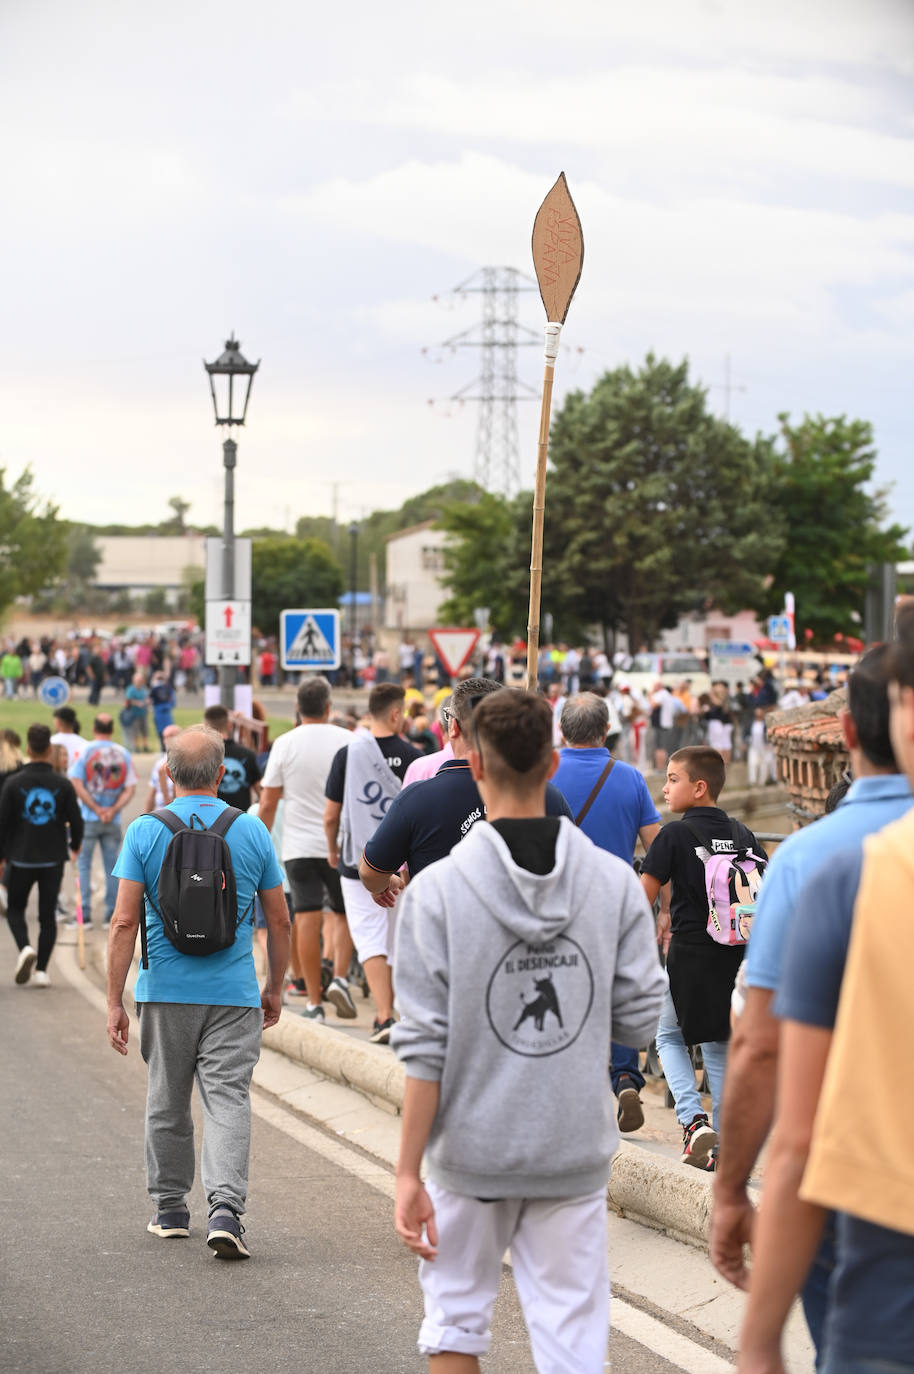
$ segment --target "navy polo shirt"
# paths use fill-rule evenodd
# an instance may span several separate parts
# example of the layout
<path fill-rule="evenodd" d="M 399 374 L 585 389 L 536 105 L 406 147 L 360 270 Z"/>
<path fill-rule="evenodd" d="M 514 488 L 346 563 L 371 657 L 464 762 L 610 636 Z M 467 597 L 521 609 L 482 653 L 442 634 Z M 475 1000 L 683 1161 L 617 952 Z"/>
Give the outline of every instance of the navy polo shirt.
<path fill-rule="evenodd" d="M 396 872 L 406 863 L 412 878 L 426 867 L 449 854 L 476 822 L 484 818 L 485 809 L 468 763 L 463 758 L 446 761 L 433 777 L 406 788 L 394 800 L 364 851 L 364 858 L 371 867 L 382 873 Z M 546 815 L 573 818 L 565 797 L 551 784 L 546 785 Z"/>

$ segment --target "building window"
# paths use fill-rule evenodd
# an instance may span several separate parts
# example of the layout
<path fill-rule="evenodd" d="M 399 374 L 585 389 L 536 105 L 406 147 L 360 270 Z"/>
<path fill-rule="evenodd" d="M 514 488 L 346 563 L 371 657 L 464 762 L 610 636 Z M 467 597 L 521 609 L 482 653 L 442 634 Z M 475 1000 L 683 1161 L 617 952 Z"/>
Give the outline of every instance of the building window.
<path fill-rule="evenodd" d="M 421 565 L 424 570 L 437 573 L 443 571 L 445 566 L 444 562 L 443 549 L 439 546 L 423 546 L 421 552 Z"/>

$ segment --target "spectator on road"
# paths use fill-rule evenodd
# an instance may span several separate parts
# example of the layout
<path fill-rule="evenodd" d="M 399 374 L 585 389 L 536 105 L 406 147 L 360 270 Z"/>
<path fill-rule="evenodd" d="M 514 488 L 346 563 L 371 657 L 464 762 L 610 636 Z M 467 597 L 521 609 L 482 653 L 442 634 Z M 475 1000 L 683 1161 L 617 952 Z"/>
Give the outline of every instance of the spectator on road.
<path fill-rule="evenodd" d="M 742 1246 L 751 1242 L 755 1216 L 748 1194 L 748 1181 L 774 1117 L 779 1051 L 779 1022 L 774 1012 L 775 1000 L 784 983 L 786 951 L 793 927 L 812 914 L 800 905 L 800 896 L 815 873 L 831 866 L 875 832 L 906 814 L 914 801 L 907 778 L 899 772 L 890 737 L 888 682 L 890 647 L 881 646 L 864 655 L 848 682 L 848 705 L 841 722 L 855 780 L 833 813 L 788 837 L 775 854 L 764 878 L 745 962 L 745 1008 L 736 1023 L 731 1043 L 722 1111 L 722 1132 L 726 1140 L 715 1179 L 711 1237 L 711 1259 L 726 1279 L 744 1289 L 749 1285 Z M 803 1308 L 817 1351 L 822 1352 L 829 1278 L 834 1267 L 833 1227 L 829 1227 L 802 1289 Z"/>
<path fill-rule="evenodd" d="M 20 656 L 12 648 L 8 648 L 0 661 L 0 679 L 3 683 L 4 694 L 8 700 L 17 697 L 23 677 L 23 665 Z"/>
<path fill-rule="evenodd" d="M 112 740 L 114 723 L 110 715 L 98 714 L 94 722 L 94 739 L 77 758 L 68 773 L 81 804 L 81 812 L 85 826 L 78 867 L 82 899 L 84 929 L 91 929 L 92 892 L 91 885 L 92 862 L 96 843 L 100 846 L 106 881 L 105 902 L 105 926 L 110 922 L 117 895 L 117 883 L 114 868 L 121 842 L 121 825 L 118 817 L 134 796 L 137 778 L 129 751 Z M 76 929 L 77 921 L 67 921 L 67 929 Z"/>
<path fill-rule="evenodd" d="M 560 721 L 565 746 L 560 750 L 560 762 L 552 781 L 568 802 L 576 823 L 596 845 L 631 865 L 639 838 L 645 854 L 660 831 L 660 817 L 641 773 L 629 764 L 613 759 L 606 744 L 610 723 L 607 701 L 592 693 L 582 693 L 567 700 Z M 626 1133 L 639 1129 L 645 1120 L 639 1095 L 645 1081 L 640 1069 L 638 1048 L 612 1043 L 611 1082 L 618 1101 L 619 1128 Z"/>
<path fill-rule="evenodd" d="M 144 751 L 148 748 L 148 715 L 149 697 L 144 672 L 138 671 L 133 676 L 131 683 L 125 690 L 125 705 L 119 714 L 126 746 L 131 752 Z"/>
<path fill-rule="evenodd" d="M 83 750 L 88 747 L 89 741 L 81 736 L 79 721 L 73 708 L 65 705 L 59 707 L 54 711 L 53 718 L 55 732 L 51 737 L 51 744 L 62 746 L 66 752 L 68 770 L 73 765 Z"/>
<path fill-rule="evenodd" d="M 606 1072 L 609 1040 L 637 1044 L 652 1038 L 666 982 L 656 957 L 650 913 L 631 867 L 595 847 L 569 823 L 546 815 L 545 784 L 554 764 L 551 711 L 541 696 L 503 690 L 487 696 L 478 707 L 469 766 L 485 801 L 489 824 L 476 826 L 451 855 L 421 874 L 406 890 L 397 941 L 396 980 L 402 1015 L 391 1040 L 407 1071 L 394 1222 L 401 1238 L 419 1257 L 425 1312 L 418 1341 L 432 1368 L 475 1370 L 490 1344 L 489 1321 L 508 1244 L 537 1369 L 597 1371 L 605 1366 L 609 1320 L 606 1185 L 617 1139 Z M 440 775 L 410 791 L 435 788 Z M 419 1173 L 426 1152 L 428 1182 Z"/>
<path fill-rule="evenodd" d="M 370 1039 L 375 1043 L 388 1043 L 393 1021 L 393 990 L 391 976 L 394 919 L 389 911 L 376 905 L 359 880 L 359 864 L 365 847 L 400 789 L 407 766 L 424 755 L 400 735 L 404 725 L 404 687 L 388 682 L 374 687 L 368 699 L 369 729 L 350 736 L 346 746 L 334 758 L 327 780 L 324 820 L 328 860 L 339 872 L 349 931 L 376 1006 L 377 1013 Z"/>
<path fill-rule="evenodd" d="M 453 750 L 449 740 L 445 737 L 442 748 L 413 761 L 406 770 L 403 781 L 403 787 L 405 788 L 416 782 L 423 781 L 435 775 L 443 764 L 454 757 Z M 450 692 L 441 700 L 438 710 L 440 728 L 446 736 L 452 713 L 452 694 Z"/>
<path fill-rule="evenodd" d="M 46 987 L 51 983 L 47 970 L 56 939 L 56 907 L 68 849 L 75 860 L 82 842 L 83 822 L 73 784 L 53 768 L 50 729 L 44 724 L 32 724 L 27 733 L 28 762 L 7 779 L 0 794 L 0 862 L 6 861 L 7 919 L 19 952 L 14 981 L 21 986 L 31 979 L 36 986 Z M 37 950 L 30 945 L 25 913 L 31 889 L 36 883 L 38 888 L 39 936 Z"/>
<path fill-rule="evenodd" d="M 224 742 L 224 773 L 220 783 L 218 796 L 228 804 L 247 811 L 255 798 L 259 798 L 262 773 L 254 751 L 234 739 L 234 727 L 228 711 L 224 706 L 216 705 L 204 710 L 204 723 L 221 735 Z"/>
<path fill-rule="evenodd" d="M 167 752 L 163 752 L 153 765 L 150 775 L 150 781 L 144 808 L 145 815 L 166 806 L 175 799 L 174 785 L 167 769 Z M 163 734 L 163 748 L 167 751 L 168 740 L 181 733 L 180 727 L 173 724 L 165 727 Z"/>
<path fill-rule="evenodd" d="M 173 709 L 176 703 L 176 694 L 174 686 L 170 683 L 164 672 L 160 670 L 153 675 L 149 691 L 149 700 L 153 709 L 153 723 L 162 748 L 164 751 L 164 733 L 166 728 L 174 724 Z"/>
<path fill-rule="evenodd" d="M 670 984 L 655 1041 L 683 1135 L 682 1161 L 698 1168 L 714 1168 L 714 1150 L 718 1142 L 719 1115 L 730 1032 L 730 1004 L 734 984 L 745 953 L 745 944 L 719 944 L 708 934 L 709 898 L 706 885 L 705 856 L 750 851 L 760 872 L 768 857 L 754 836 L 743 824 L 732 819 L 716 805 L 727 775 L 720 752 L 703 746 L 691 746 L 672 753 L 663 792 L 669 810 L 683 817 L 666 824 L 652 844 L 642 866 L 642 884 L 652 905 L 665 884 L 671 883 L 670 912 L 660 911 L 659 939 L 671 930 L 667 967 Z M 703 1108 L 688 1047 L 700 1043 L 711 1092 L 713 1128 Z"/>
<path fill-rule="evenodd" d="M 348 730 L 330 723 L 331 689 L 326 679 L 320 676 L 305 677 L 297 689 L 298 726 L 275 739 L 264 774 L 259 815 L 268 830 L 272 830 L 279 800 L 285 800 L 281 856 L 291 887 L 294 910 L 294 950 L 292 970 L 298 992 L 308 994 L 304 1012 L 311 1019 L 324 1020 L 321 969 L 321 939 L 325 899 L 328 906 L 326 952 L 333 961 L 333 977 L 326 994 L 340 1015 L 351 1019 L 357 1013 L 346 982 L 352 951 L 338 871 L 328 863 L 324 830 L 325 784 L 335 755 L 353 738 Z"/>
<path fill-rule="evenodd" d="M 209 1211 L 207 1243 L 220 1259 L 248 1259 L 241 1221 L 246 1206 L 250 1145 L 250 1080 L 260 1054 L 262 1030 L 278 1022 L 289 947 L 289 922 L 278 863 L 267 831 L 255 817 L 238 814 L 225 835 L 237 887 L 238 926 L 233 945 L 204 957 L 189 957 L 170 943 L 155 904 L 162 862 L 171 839 L 169 828 L 152 816 L 141 816 L 129 826 L 116 870 L 119 886 L 108 951 L 108 1038 L 114 1050 L 126 1055 L 130 1025 L 122 997 L 144 911 L 148 962 L 138 973 L 135 990 L 141 1054 L 148 1067 L 146 1134 L 147 1187 L 156 1211 L 146 1230 L 163 1238 L 187 1237 L 191 1223 L 186 1200 L 194 1178 L 194 1136 L 190 1094 L 196 1078 L 204 1119 L 201 1173 Z M 168 740 L 168 765 L 177 797 L 169 808 L 188 826 L 195 816 L 208 828 L 226 808 L 217 795 L 224 751 L 222 737 L 200 724 Z M 254 894 L 260 895 L 268 930 L 268 978 L 262 994 L 258 987 L 252 949 Z"/>

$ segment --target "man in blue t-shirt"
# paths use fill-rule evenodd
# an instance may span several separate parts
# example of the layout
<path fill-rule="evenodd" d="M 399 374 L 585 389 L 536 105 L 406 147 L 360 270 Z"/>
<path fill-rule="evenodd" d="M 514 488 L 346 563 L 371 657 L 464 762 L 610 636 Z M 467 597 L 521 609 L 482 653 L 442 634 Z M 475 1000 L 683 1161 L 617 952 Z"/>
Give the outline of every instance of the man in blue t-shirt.
<path fill-rule="evenodd" d="M 914 802 L 908 779 L 898 771 L 889 731 L 888 646 L 879 646 L 866 654 L 851 674 L 843 726 L 855 781 L 833 813 L 789 837 L 777 850 L 764 877 L 745 962 L 746 1002 L 731 1041 L 722 1111 L 722 1131 L 727 1143 L 715 1176 L 710 1248 L 712 1260 L 723 1276 L 741 1288 L 749 1286 L 743 1246 L 751 1241 L 755 1212 L 747 1192 L 747 1184 L 774 1117 L 780 1026 L 771 1006 L 784 981 L 787 948 L 794 925 L 810 920 L 812 912 L 801 896 L 812 875 L 829 869 L 840 856 L 856 849 L 865 837 L 904 815 Z M 816 1348 L 821 1349 L 829 1276 L 833 1264 L 828 1237 L 819 1263 L 811 1270 L 802 1294 L 804 1310 Z M 817 898 L 815 905 L 825 919 L 831 918 L 833 908 Z"/>
<path fill-rule="evenodd" d="M 569 804 L 576 823 L 594 843 L 631 865 L 639 837 L 645 854 L 660 830 L 660 816 L 641 773 L 629 764 L 612 759 L 605 743 L 610 725 L 607 702 L 595 693 L 585 692 L 568 699 L 562 709 L 560 725 L 565 746 L 560 750 L 560 763 L 552 780 Z M 626 1133 L 639 1129 L 644 1120 L 639 1093 L 644 1085 L 637 1048 L 612 1043 L 611 1081 L 618 1103 L 619 1130 Z"/>
<path fill-rule="evenodd" d="M 262 1030 L 279 1021 L 283 979 L 289 955 L 290 923 L 282 886 L 282 875 L 267 828 L 255 817 L 239 813 L 225 834 L 236 882 L 238 927 L 233 945 L 203 957 L 190 957 L 169 942 L 157 909 L 159 874 L 173 833 L 153 815 L 142 815 L 129 826 L 115 870 L 119 885 L 108 950 L 108 1038 L 115 1051 L 127 1054 L 129 1021 L 122 998 L 144 906 L 148 967 L 141 967 L 134 990 L 140 1034 L 140 1052 L 149 1069 L 146 1126 L 147 1187 L 157 1209 L 147 1230 L 166 1239 L 190 1234 L 186 1197 L 194 1178 L 194 1147 L 191 1096 L 195 1076 L 198 1082 L 204 1121 L 201 1173 L 209 1207 L 207 1243 L 221 1259 L 248 1258 L 240 1218 L 246 1203 L 250 1137 L 250 1080 L 260 1052 Z M 189 827 L 206 830 L 227 806 L 216 794 L 224 770 L 222 737 L 200 724 L 167 740 L 167 769 L 176 790 L 170 808 Z M 254 895 L 259 895 L 268 931 L 268 978 L 262 994 L 258 986 L 252 951 Z"/>

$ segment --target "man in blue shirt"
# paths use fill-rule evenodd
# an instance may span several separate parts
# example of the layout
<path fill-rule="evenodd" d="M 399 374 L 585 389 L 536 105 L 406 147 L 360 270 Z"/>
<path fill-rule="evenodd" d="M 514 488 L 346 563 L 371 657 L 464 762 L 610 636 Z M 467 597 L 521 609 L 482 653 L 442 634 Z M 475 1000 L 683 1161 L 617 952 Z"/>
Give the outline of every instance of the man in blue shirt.
<path fill-rule="evenodd" d="M 267 828 L 255 817 L 240 813 L 225 834 L 237 886 L 238 927 L 233 945 L 203 957 L 190 957 L 169 942 L 156 907 L 158 880 L 172 832 L 153 815 L 142 815 L 129 826 L 114 874 L 120 879 L 108 950 L 108 1037 L 113 1049 L 126 1056 L 130 1023 L 122 1001 L 144 903 L 149 967 L 140 969 L 134 991 L 140 1034 L 140 1051 L 148 1067 L 146 1130 L 147 1187 L 157 1211 L 146 1229 L 164 1238 L 189 1235 L 189 1212 L 185 1200 L 194 1178 L 194 1142 L 190 1095 L 196 1076 L 204 1119 L 201 1173 L 209 1207 L 208 1244 L 221 1259 L 248 1258 L 240 1217 L 245 1208 L 250 1144 L 250 1080 L 260 1052 L 262 1030 L 279 1021 L 283 979 L 289 955 L 290 923 L 282 886 L 282 875 Z M 224 770 L 222 737 L 200 724 L 168 739 L 167 768 L 177 794 L 170 808 L 185 824 L 207 829 L 227 806 L 216 794 Z M 268 977 L 263 993 L 259 990 L 252 952 L 254 894 L 260 896 L 268 934 Z"/>
<path fill-rule="evenodd" d="M 561 733 L 566 745 L 560 750 L 560 763 L 552 781 L 568 802 L 577 825 L 597 845 L 631 865 L 639 837 L 645 854 L 659 831 L 661 819 L 640 770 L 612 758 L 605 744 L 609 727 L 609 712 L 605 699 L 586 691 L 567 700 L 561 713 Z M 612 1043 L 611 1082 L 618 1101 L 619 1130 L 626 1133 L 639 1129 L 644 1120 L 640 1097 L 645 1080 L 640 1070 L 638 1049 Z"/>
<path fill-rule="evenodd" d="M 751 1240 L 755 1213 L 747 1193 L 747 1182 L 773 1120 L 778 1056 L 778 1023 L 771 1005 L 783 982 L 785 952 L 794 921 L 801 909 L 800 894 L 811 876 L 863 842 L 863 838 L 902 816 L 914 802 L 907 778 L 899 773 L 890 738 L 887 678 L 889 647 L 883 645 L 868 652 L 851 674 L 848 685 L 848 708 L 842 719 L 855 782 L 834 812 L 791 836 L 777 850 L 763 881 L 745 962 L 746 1004 L 731 1041 L 722 1112 L 722 1131 L 728 1147 L 721 1155 L 715 1177 L 710 1256 L 722 1275 L 741 1288 L 749 1287 L 742 1247 Z M 820 1349 L 825 1313 L 826 1265 L 814 1266 L 803 1292 L 804 1311 L 815 1343 Z"/>
<path fill-rule="evenodd" d="M 94 740 L 77 757 L 68 774 L 79 797 L 84 824 L 84 838 L 78 861 L 84 928 L 91 928 L 91 870 L 96 841 L 100 845 L 106 880 L 105 907 L 105 925 L 110 921 L 117 896 L 117 883 L 113 870 L 121 843 L 121 825 L 119 815 L 132 799 L 137 781 L 130 753 L 113 740 L 114 721 L 109 714 L 98 714 L 94 720 Z M 67 928 L 76 928 L 76 921 L 68 921 Z"/>

